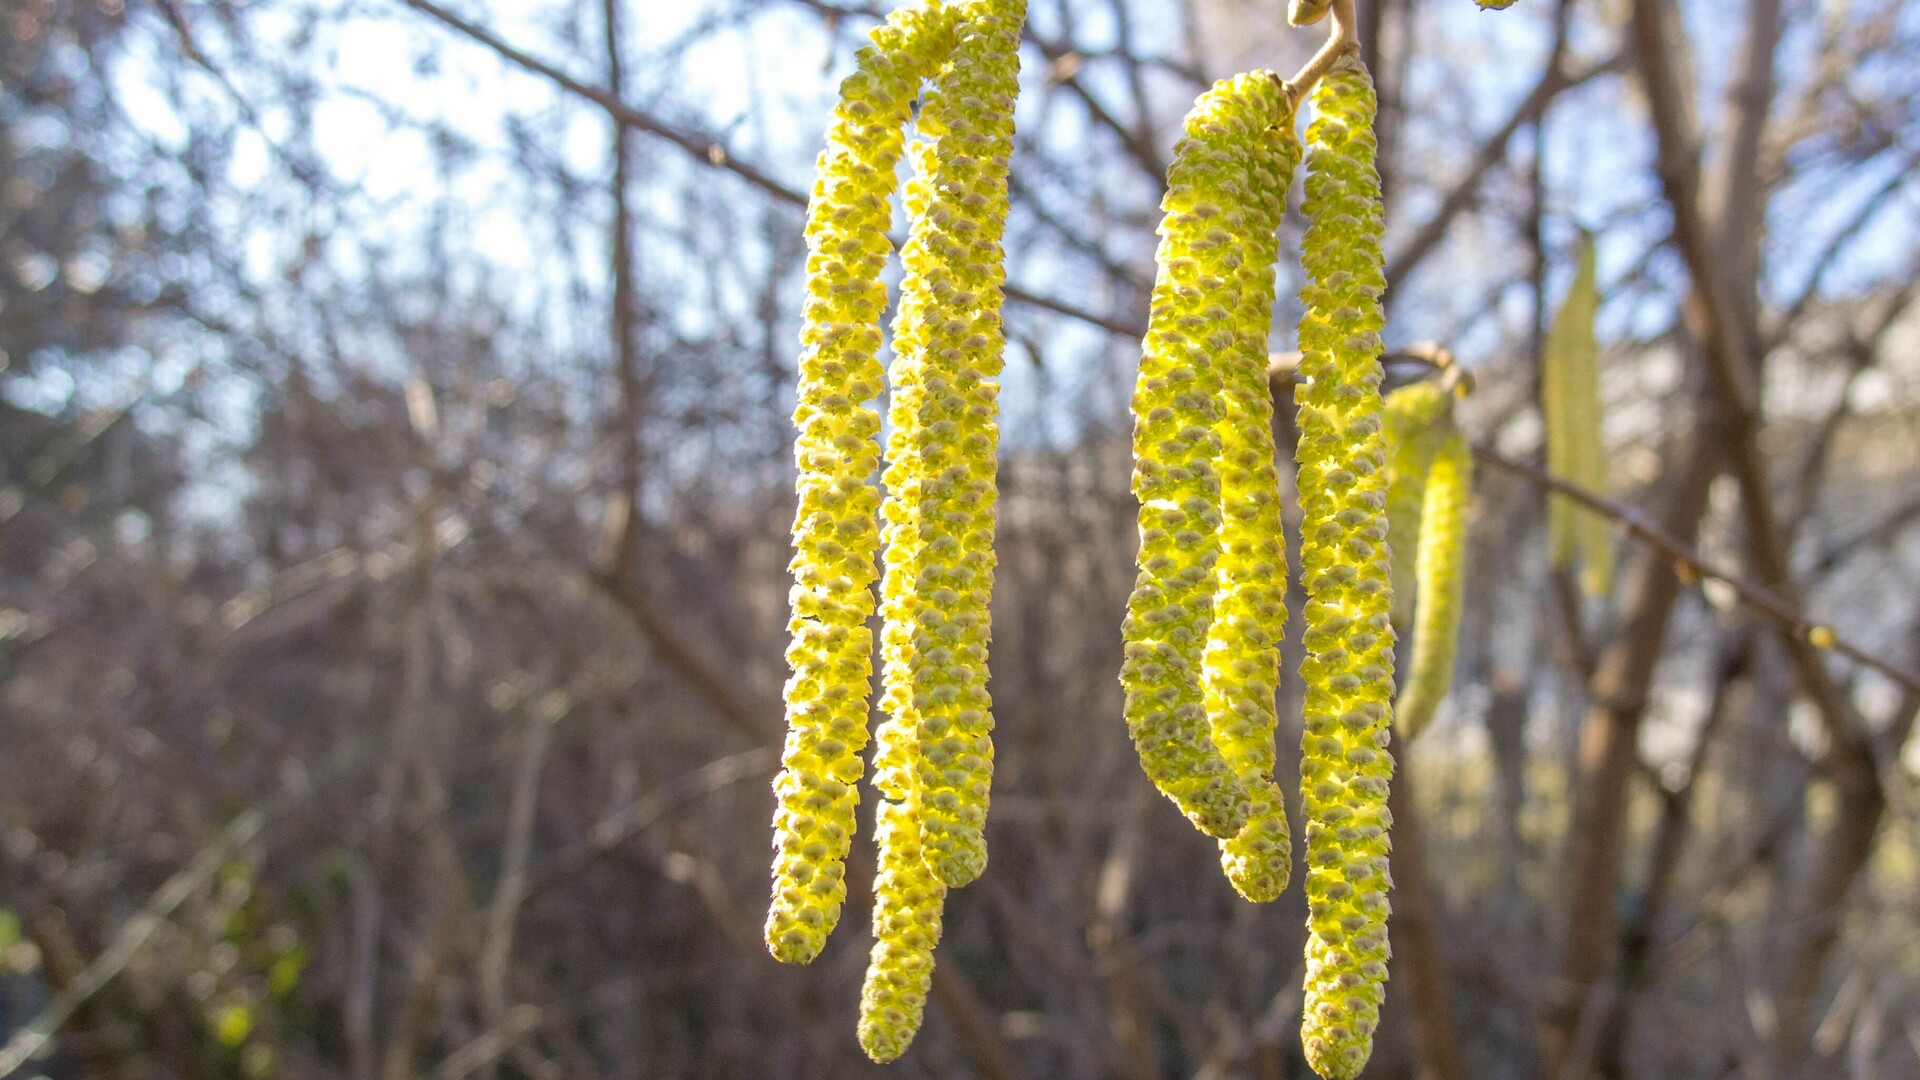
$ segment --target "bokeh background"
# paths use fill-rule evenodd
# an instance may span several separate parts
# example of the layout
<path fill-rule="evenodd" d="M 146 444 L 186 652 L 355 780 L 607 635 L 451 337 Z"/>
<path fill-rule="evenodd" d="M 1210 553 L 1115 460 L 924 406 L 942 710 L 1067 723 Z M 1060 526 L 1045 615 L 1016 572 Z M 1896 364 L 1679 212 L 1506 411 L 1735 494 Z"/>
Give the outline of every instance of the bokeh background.
<path fill-rule="evenodd" d="M 952 896 L 927 1029 L 885 1074 L 860 1057 L 852 1021 L 870 935 L 858 888 L 833 944 L 810 969 L 781 969 L 760 945 L 780 717 L 802 202 L 836 82 L 885 6 L 850 0 L 6 0 L 0 40 L 0 1074 L 52 1078 L 1297 1077 L 1303 909 L 1297 890 L 1263 908 L 1233 896 L 1211 846 L 1145 783 L 1119 719 L 1119 630 L 1134 546 L 1126 407 L 1150 283 L 1160 181 L 1185 107 L 1215 77 L 1301 64 L 1322 35 L 1285 29 L 1281 0 L 1031 0 L 1015 161 L 994 672 L 999 754 L 986 877 Z M 1617 575 L 1595 596 L 1546 563 L 1540 485 L 1482 460 L 1457 687 L 1436 726 L 1399 755 L 1393 982 L 1369 1078 L 1920 1076 L 1920 840 L 1909 790 L 1920 656 L 1920 7 L 1891 0 L 1524 0 L 1498 14 L 1461 0 L 1360 0 L 1365 54 L 1381 87 L 1392 347 L 1439 341 L 1477 377 L 1461 421 L 1482 449 L 1523 465 L 1540 460 L 1539 355 L 1583 229 L 1598 237 L 1608 496 L 1747 588 L 1748 595 L 1617 529 Z M 1860 646 L 1894 675 L 1819 649 L 1746 602 L 1755 588 Z M 1274 350 L 1290 349 L 1300 274 L 1290 255 L 1280 271 Z M 1281 775 L 1297 760 L 1298 682 L 1282 683 Z"/>

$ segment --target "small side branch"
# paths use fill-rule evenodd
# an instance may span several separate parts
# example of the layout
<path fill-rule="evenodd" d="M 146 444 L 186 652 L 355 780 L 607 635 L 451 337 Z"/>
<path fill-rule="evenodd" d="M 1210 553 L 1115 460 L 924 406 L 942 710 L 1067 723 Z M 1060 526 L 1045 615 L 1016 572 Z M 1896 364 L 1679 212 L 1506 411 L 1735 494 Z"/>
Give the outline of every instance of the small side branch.
<path fill-rule="evenodd" d="M 1817 623 L 1773 591 L 1709 563 L 1694 548 L 1678 539 L 1634 506 L 1618 502 L 1550 474 L 1536 466 L 1507 457 L 1487 447 L 1476 445 L 1472 448 L 1476 459 L 1568 498 L 1588 509 L 1616 522 L 1631 535 L 1662 553 L 1674 563 L 1682 580 L 1710 579 L 1726 585 L 1740 600 L 1802 642 L 1845 657 L 1888 678 L 1909 691 L 1920 695 L 1920 677 L 1870 652 L 1826 625 Z"/>
<path fill-rule="evenodd" d="M 1359 43 L 1354 0 L 1292 0 L 1288 13 L 1289 22 L 1298 28 L 1313 25 L 1331 13 L 1332 19 L 1328 40 L 1300 70 L 1286 83 L 1291 104 L 1295 107 L 1309 94 L 1320 79 L 1345 57 L 1359 55 Z"/>

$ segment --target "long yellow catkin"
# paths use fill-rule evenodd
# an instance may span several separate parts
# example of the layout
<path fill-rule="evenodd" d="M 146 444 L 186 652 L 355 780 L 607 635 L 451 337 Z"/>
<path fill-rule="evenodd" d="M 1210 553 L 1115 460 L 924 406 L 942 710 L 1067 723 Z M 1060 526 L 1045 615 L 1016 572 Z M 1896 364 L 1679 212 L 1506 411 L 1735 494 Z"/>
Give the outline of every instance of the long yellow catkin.
<path fill-rule="evenodd" d="M 772 897 L 765 933 L 769 950 L 779 961 L 804 963 L 817 956 L 840 913 L 867 723 L 872 641 L 866 623 L 874 604 L 879 417 L 869 403 L 881 390 L 879 322 L 887 298 L 881 276 L 888 254 L 889 201 L 912 99 L 950 48 L 954 19 L 944 3 L 927 3 L 901 8 L 875 29 L 842 87 L 809 206 L 806 234 L 809 247 L 798 397 L 795 411 L 798 508 L 795 516 L 789 682 L 785 689 L 788 735 L 777 780 Z"/>
<path fill-rule="evenodd" d="M 1307 133 L 1308 171 L 1303 259 L 1308 275 L 1300 340 L 1298 483 L 1303 503 L 1302 564 L 1308 593 L 1302 779 L 1308 853 L 1306 881 L 1309 915 L 1302 1042 L 1310 1065 L 1328 1080 L 1353 1080 L 1369 1056 L 1386 979 L 1389 852 L 1387 795 L 1393 764 L 1387 750 L 1393 662 L 1387 553 L 1386 484 L 1379 396 L 1382 274 L 1380 189 L 1375 163 L 1374 92 L 1365 70 L 1349 58 L 1320 81 L 1313 98 L 1315 117 Z"/>
<path fill-rule="evenodd" d="M 1595 252 L 1590 238 L 1583 238 L 1578 254 L 1575 277 L 1550 329 L 1541 371 L 1549 472 L 1599 493 L 1605 492 L 1605 452 L 1601 427 L 1602 411 L 1598 383 L 1598 349 L 1594 326 L 1599 303 Z M 1608 520 L 1559 494 L 1549 495 L 1549 550 L 1553 564 L 1564 568 L 1579 562 L 1583 589 L 1590 595 L 1601 596 L 1610 588 L 1612 573 L 1612 536 Z"/>
<path fill-rule="evenodd" d="M 1463 601 L 1469 501 L 1473 471 L 1471 452 L 1460 430 L 1449 427 L 1442 435 L 1426 480 L 1417 556 L 1418 605 L 1410 673 L 1396 703 L 1396 722 L 1403 740 L 1416 738 L 1431 720 L 1451 687 Z"/>
<path fill-rule="evenodd" d="M 1204 658 L 1214 614 L 1215 572 L 1221 549 L 1221 432 L 1225 418 L 1222 359 L 1249 347 L 1252 303 L 1240 294 L 1258 286 L 1241 270 L 1273 230 L 1276 171 L 1267 145 L 1284 113 L 1269 74 L 1248 74 L 1221 81 L 1195 101 L 1169 168 L 1150 317 L 1133 398 L 1133 492 L 1140 502 L 1138 572 L 1123 628 L 1125 655 L 1122 671 L 1126 719 L 1146 774 L 1201 830 L 1217 838 L 1234 840 L 1248 824 L 1253 802 L 1244 782 L 1213 737 L 1203 679 Z"/>
<path fill-rule="evenodd" d="M 1213 740 L 1247 792 L 1251 803 L 1248 821 L 1234 837 L 1220 841 L 1223 870 L 1240 895 L 1254 902 L 1272 901 L 1284 890 L 1291 871 L 1291 842 L 1283 796 L 1273 778 L 1279 653 L 1286 617 L 1287 562 L 1280 513 L 1268 364 L 1279 228 L 1288 189 L 1301 156 L 1290 107 L 1277 75 L 1257 72 L 1235 81 L 1253 116 L 1273 116 L 1272 127 L 1255 135 L 1248 157 L 1251 231 L 1240 237 L 1241 260 L 1230 283 L 1235 292 L 1233 349 L 1221 356 L 1220 482 L 1222 499 L 1219 559 L 1215 567 L 1214 618 L 1209 628 L 1203 661 L 1206 706 Z"/>
<path fill-rule="evenodd" d="M 930 141 L 930 197 L 921 221 L 927 250 L 941 272 L 927 275 L 925 292 L 942 315 L 928 322 L 918 406 L 920 561 L 912 704 L 919 717 L 922 839 L 926 864 L 943 883 L 954 888 L 976 879 L 986 865 L 985 827 L 993 762 L 991 702 L 988 691 L 989 604 L 995 566 L 997 399 L 1004 347 L 1001 308 L 1004 268 L 1000 244 L 1008 211 L 1007 187 L 1025 0 L 974 0 L 962 6 L 963 23 L 948 66 L 921 111 L 918 128 Z"/>

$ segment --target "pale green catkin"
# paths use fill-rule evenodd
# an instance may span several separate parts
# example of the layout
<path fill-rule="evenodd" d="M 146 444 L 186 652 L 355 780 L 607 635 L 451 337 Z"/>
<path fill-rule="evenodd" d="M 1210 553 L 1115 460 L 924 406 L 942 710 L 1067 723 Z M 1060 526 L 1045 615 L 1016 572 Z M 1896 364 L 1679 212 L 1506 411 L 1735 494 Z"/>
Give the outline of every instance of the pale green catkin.
<path fill-rule="evenodd" d="M 1138 573 L 1123 626 L 1125 717 L 1147 776 L 1203 831 L 1219 839 L 1234 840 L 1248 824 L 1254 802 L 1239 772 L 1217 745 L 1208 712 L 1203 669 L 1215 602 L 1216 566 L 1221 554 L 1223 425 L 1229 410 L 1223 369 L 1243 362 L 1257 320 L 1243 291 L 1258 287 L 1245 265 L 1259 260 L 1276 218 L 1274 200 L 1284 198 L 1271 149 L 1284 109 L 1268 74 L 1250 74 L 1217 83 L 1189 111 L 1169 169 L 1150 317 L 1134 393 L 1133 492 L 1140 503 Z M 1237 371 L 1233 399 L 1249 410 Z M 1252 527 L 1258 510 L 1249 508 L 1245 524 Z M 1250 755 L 1257 737 L 1250 731 L 1245 741 Z M 1222 719 L 1231 705 L 1222 698 Z"/>
<path fill-rule="evenodd" d="M 1235 343 L 1220 359 L 1222 381 L 1219 472 L 1221 495 L 1220 555 L 1215 566 L 1214 610 L 1203 657 L 1205 700 L 1213 740 L 1250 797 L 1249 820 L 1234 837 L 1219 841 L 1224 872 L 1239 894 L 1254 902 L 1272 901 L 1284 890 L 1291 872 L 1291 842 L 1283 795 L 1274 780 L 1277 683 L 1286 612 L 1287 567 L 1273 438 L 1268 343 L 1272 319 L 1279 224 L 1301 151 L 1282 83 L 1273 73 L 1256 72 L 1233 81 L 1253 116 L 1271 115 L 1273 126 L 1255 136 L 1248 155 L 1251 232 L 1240 237 L 1241 261 L 1230 281 L 1237 300 L 1233 310 Z"/>
<path fill-rule="evenodd" d="M 1440 419 L 1450 408 L 1449 393 L 1434 381 L 1421 381 L 1397 388 L 1384 398 L 1383 430 L 1388 459 L 1388 543 L 1391 557 L 1392 619 L 1397 628 L 1412 624 L 1415 595 L 1415 563 L 1428 471 L 1442 434 Z"/>
<path fill-rule="evenodd" d="M 777 779 L 772 896 L 765 934 L 771 953 L 782 961 L 804 963 L 817 956 L 839 916 L 867 727 L 872 641 L 866 624 L 874 605 L 879 417 L 869 403 L 881 392 L 882 371 L 876 358 L 886 294 L 881 277 L 888 253 L 889 202 L 912 100 L 950 49 L 954 18 L 945 4 L 927 2 L 899 9 L 874 31 L 844 83 L 818 167 L 806 228 L 809 251 L 795 422 L 798 505 L 795 518 L 789 679 L 785 688 L 788 734 Z"/>
<path fill-rule="evenodd" d="M 1473 465 L 1471 453 L 1462 433 L 1449 424 L 1443 431 L 1426 480 L 1417 559 L 1418 596 L 1411 669 L 1395 706 L 1396 720 L 1402 739 L 1410 741 L 1423 732 L 1451 688 L 1462 610 L 1468 528 L 1468 503 L 1471 491 Z"/>
<path fill-rule="evenodd" d="M 1594 328 L 1599 304 L 1595 250 L 1590 238 L 1583 238 L 1578 252 L 1575 277 L 1549 331 L 1543 358 L 1541 396 L 1546 429 L 1548 471 L 1602 495 L 1606 488 L 1606 467 L 1598 373 L 1598 347 Z M 1590 596 L 1604 595 L 1612 585 L 1612 539 L 1609 521 L 1560 494 L 1551 494 L 1548 507 L 1549 548 L 1552 564 L 1565 568 L 1579 562 L 1582 587 Z"/>
<path fill-rule="evenodd" d="M 1302 1038 L 1309 1064 L 1328 1080 L 1353 1080 L 1368 1058 L 1386 981 L 1390 814 L 1386 803 L 1393 762 L 1387 751 L 1393 678 L 1384 458 L 1381 427 L 1382 228 L 1371 79 L 1349 58 L 1324 77 L 1313 94 L 1314 118 L 1307 132 L 1308 171 L 1303 259 L 1309 280 L 1301 296 L 1307 309 L 1300 328 L 1298 487 L 1302 494 L 1302 562 L 1307 594 L 1302 796 L 1306 825 L 1309 920 Z"/>
<path fill-rule="evenodd" d="M 1001 308 L 1004 265 L 1000 243 L 1008 213 L 1008 176 L 1025 0 L 973 0 L 963 6 L 964 20 L 948 66 L 920 112 L 919 129 L 929 142 L 931 192 L 918 232 L 941 273 L 928 275 L 925 290 L 942 315 L 929 321 L 920 375 L 916 451 L 920 455 L 918 608 L 912 704 L 919 718 L 922 841 L 925 861 L 937 877 L 952 888 L 975 880 L 986 865 L 985 825 L 993 763 L 991 700 L 988 691 L 989 604 L 995 566 L 997 399 L 1004 349 Z"/>

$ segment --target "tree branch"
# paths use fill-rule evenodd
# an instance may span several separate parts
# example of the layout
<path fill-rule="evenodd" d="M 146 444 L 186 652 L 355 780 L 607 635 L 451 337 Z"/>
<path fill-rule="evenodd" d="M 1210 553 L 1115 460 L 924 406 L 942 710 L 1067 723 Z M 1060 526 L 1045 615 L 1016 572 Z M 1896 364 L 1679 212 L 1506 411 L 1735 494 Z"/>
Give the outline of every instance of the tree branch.
<path fill-rule="evenodd" d="M 727 171 L 781 203 L 805 208 L 809 196 L 748 162 L 739 160 L 717 139 L 667 123 L 634 107 L 604 89 L 585 83 L 431 0 L 399 0 L 403 4 L 430 17 L 526 71 L 548 79 L 566 91 L 602 107 L 616 122 L 660 139 L 682 150 L 695 162 Z M 1145 325 L 1085 310 L 1067 302 L 1039 294 L 1009 282 L 1002 289 L 1008 301 L 1071 318 L 1124 338 L 1144 337 Z"/>
<path fill-rule="evenodd" d="M 1809 647 L 1831 651 L 1875 671 L 1911 691 L 1920 694 L 1920 677 L 1873 653 L 1831 628 L 1807 617 L 1797 606 L 1772 590 L 1707 561 L 1705 557 L 1634 506 L 1611 499 L 1550 474 L 1536 466 L 1510 458 L 1488 447 L 1476 445 L 1473 450 L 1477 459 L 1552 492 L 1558 493 L 1618 523 L 1628 534 L 1655 549 L 1672 562 L 1683 580 L 1714 580 L 1727 586 L 1741 601 Z"/>

